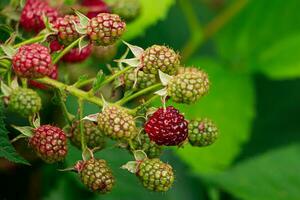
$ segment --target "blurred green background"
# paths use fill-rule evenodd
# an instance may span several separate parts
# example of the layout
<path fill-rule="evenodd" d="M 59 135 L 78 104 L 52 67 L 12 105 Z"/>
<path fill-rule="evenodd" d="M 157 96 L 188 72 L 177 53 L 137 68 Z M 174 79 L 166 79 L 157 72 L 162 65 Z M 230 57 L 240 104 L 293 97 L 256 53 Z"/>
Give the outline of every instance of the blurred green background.
<path fill-rule="evenodd" d="M 78 199 L 94 200 L 101 199 L 110 200 L 114 199 L 127 200 L 137 199 L 200 200 L 204 199 L 215 200 L 239 199 L 254 200 L 300 200 L 300 128 L 299 124 L 300 104 L 300 22 L 300 0 L 145 0 L 141 0 L 143 7 L 142 16 L 136 21 L 129 25 L 124 40 L 145 48 L 153 44 L 165 44 L 181 52 L 186 66 L 191 65 L 205 69 L 209 74 L 212 84 L 210 93 L 196 105 L 188 106 L 177 105 L 188 118 L 201 117 L 209 117 L 215 120 L 219 127 L 221 136 L 214 145 L 206 148 L 194 148 L 172 149 L 167 151 L 161 159 L 175 167 L 176 179 L 174 186 L 169 192 L 157 194 L 144 189 L 134 176 L 120 169 L 121 165 L 132 159 L 128 153 L 118 149 L 107 149 L 95 155 L 107 160 L 115 172 L 117 183 L 112 193 L 103 196 L 91 194 L 81 185 L 76 174 L 60 172 L 56 169 L 71 165 L 80 158 L 80 152 L 72 148 L 64 166 L 53 165 L 44 165 L 38 162 L 30 166 L 16 166 L 3 162 L 1 166 L 0 199 L 15 199 L 74 200 Z M 98 108 L 87 104 L 86 113 L 96 113 Z M 74 99 L 69 99 L 69 108 L 75 112 Z M 98 64 L 90 60 L 85 63 L 98 68 Z"/>

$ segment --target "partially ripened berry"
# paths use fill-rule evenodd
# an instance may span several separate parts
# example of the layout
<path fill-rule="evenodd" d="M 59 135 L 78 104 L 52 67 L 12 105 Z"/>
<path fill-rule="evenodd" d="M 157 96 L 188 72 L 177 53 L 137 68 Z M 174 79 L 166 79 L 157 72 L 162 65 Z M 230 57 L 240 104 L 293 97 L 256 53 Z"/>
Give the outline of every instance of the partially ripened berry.
<path fill-rule="evenodd" d="M 115 45 L 111 45 L 107 46 L 94 46 L 93 49 L 93 54 L 97 59 L 99 61 L 103 63 L 106 63 L 112 61 L 115 56 L 116 56 L 117 52 L 117 46 Z"/>
<path fill-rule="evenodd" d="M 137 175 L 141 181 L 144 187 L 150 190 L 158 192 L 164 192 L 168 191 L 171 187 L 175 179 L 173 171 L 172 166 L 163 162 L 158 159 L 146 159 L 142 161 L 141 162 L 138 167 Z"/>
<path fill-rule="evenodd" d="M 180 114 L 178 110 L 171 106 L 170 106 L 165 109 L 164 108 L 160 108 L 150 116 L 144 127 L 145 131 L 149 136 L 151 140 L 155 142 L 156 144 L 161 145 L 171 146 L 178 145 L 185 141 L 188 135 L 188 123 L 184 118 L 184 116 Z"/>
<path fill-rule="evenodd" d="M 104 13 L 100 13 L 95 17 L 91 19 L 88 26 L 87 27 L 87 33 L 89 36 L 91 40 L 95 45 L 106 46 L 114 44 L 122 35 L 124 33 L 126 26 L 125 22 L 123 22 L 119 16 L 114 14 Z"/>
<path fill-rule="evenodd" d="M 75 23 L 78 24 L 80 23 L 79 17 L 74 15 L 64 15 L 66 16 L 57 18 L 54 24 L 54 28 L 58 31 L 57 35 L 60 43 L 65 44 L 63 45 L 68 45 L 70 44 L 80 37 L 80 34 L 76 31 L 74 22 Z"/>
<path fill-rule="evenodd" d="M 132 144 L 131 148 L 133 148 L 130 150 L 141 150 L 145 152 L 147 154 L 148 158 L 156 158 L 160 156 L 162 152 L 162 147 L 158 145 L 154 142 L 150 140 L 149 136 L 144 132 L 142 132 L 133 139 L 131 144 Z"/>
<path fill-rule="evenodd" d="M 94 122 L 87 120 L 83 120 L 83 131 L 85 139 L 86 144 L 88 148 L 93 149 L 95 148 L 100 149 L 104 148 L 105 144 L 104 134 L 102 133 Z M 72 125 L 70 132 L 70 138 L 73 144 L 80 149 L 81 149 L 81 140 L 80 125 L 79 121 L 75 121 Z"/>
<path fill-rule="evenodd" d="M 193 120 L 189 121 L 189 127 L 188 125 L 189 133 L 188 137 L 189 139 L 189 143 L 194 146 L 207 146 L 212 144 L 217 140 L 218 136 L 218 129 L 216 125 L 210 120 L 205 118 L 206 119 L 198 120 Z"/>
<path fill-rule="evenodd" d="M 139 16 L 141 8 L 141 5 L 139 0 L 117 0 L 119 1 L 115 1 L 111 6 L 111 9 L 114 14 L 118 14 L 121 18 L 128 22 L 133 20 L 137 18 Z"/>
<path fill-rule="evenodd" d="M 168 84 L 167 90 L 169 95 L 172 99 L 175 102 L 189 104 L 194 103 L 207 93 L 209 89 L 209 81 L 208 76 L 205 72 L 201 71 L 191 71 L 189 72 L 185 72 L 177 75 L 172 78 Z"/>
<path fill-rule="evenodd" d="M 83 0 L 81 4 L 82 5 L 86 7 L 90 11 L 87 13 L 87 17 L 91 18 L 95 17 L 100 13 L 108 13 L 110 12 L 108 7 L 106 3 L 102 0 Z"/>
<path fill-rule="evenodd" d="M 137 135 L 137 130 L 136 126 L 135 121 L 132 115 L 128 114 L 126 110 L 120 107 L 114 106 L 106 106 L 100 114 L 99 112 L 98 121 L 98 125 L 100 129 L 104 134 L 113 139 L 122 140 L 129 140 L 133 138 Z"/>
<path fill-rule="evenodd" d="M 42 105 L 40 96 L 33 90 L 32 89 L 22 88 L 18 88 L 14 90 L 13 90 L 10 96 L 9 97 L 9 103 L 8 105 L 10 110 L 14 112 L 18 113 L 23 116 L 30 116 L 40 111 Z"/>
<path fill-rule="evenodd" d="M 134 85 L 135 81 L 136 82 L 135 87 L 137 89 L 143 89 L 148 87 L 156 83 L 157 81 L 157 76 L 153 74 L 148 74 L 140 70 L 137 73 L 134 69 L 125 73 L 124 80 L 126 89 L 132 89 Z"/>
<path fill-rule="evenodd" d="M 19 48 L 16 54 L 13 56 L 12 61 L 13 69 L 17 76 L 27 78 L 38 78 L 51 75 L 51 74 L 55 68 L 55 67 L 52 63 L 51 56 L 49 50 L 45 47 L 39 44 L 31 44 L 29 45 L 25 45 Z"/>
<path fill-rule="evenodd" d="M 52 163 L 62 161 L 64 160 L 67 154 L 67 139 L 65 133 L 59 128 L 54 126 L 48 125 L 44 125 L 34 130 L 33 136 L 30 138 L 29 143 L 30 145 L 41 159 L 48 163 Z"/>
<path fill-rule="evenodd" d="M 86 161 L 79 161 L 75 167 L 75 168 L 78 172 L 83 183 L 90 191 L 98 193 L 102 193 L 102 194 L 110 192 L 114 186 L 115 180 L 111 170 L 107 165 L 106 161 L 101 159 L 96 159 L 92 158 Z"/>
<path fill-rule="evenodd" d="M 155 45 L 153 45 L 145 50 L 141 57 L 141 65 L 142 69 L 145 73 L 158 74 L 159 70 L 167 74 L 172 75 L 176 74 L 179 66 L 180 66 L 180 56 L 173 50 L 165 46 Z"/>
<path fill-rule="evenodd" d="M 79 48 L 75 48 L 71 49 L 71 51 L 66 54 L 62 59 L 64 61 L 70 63 L 74 63 L 81 62 L 85 60 L 91 55 L 92 51 L 92 45 L 89 45 L 85 47 L 80 51 Z"/>
<path fill-rule="evenodd" d="M 45 25 L 43 19 L 43 15 L 44 15 L 48 18 L 49 22 L 51 22 L 55 21 L 58 16 L 58 14 L 57 10 L 49 6 L 49 5 L 46 1 L 42 0 L 27 0 L 25 5 L 22 11 L 20 19 L 20 24 L 25 30 L 30 31 L 38 32 L 45 28 Z"/>

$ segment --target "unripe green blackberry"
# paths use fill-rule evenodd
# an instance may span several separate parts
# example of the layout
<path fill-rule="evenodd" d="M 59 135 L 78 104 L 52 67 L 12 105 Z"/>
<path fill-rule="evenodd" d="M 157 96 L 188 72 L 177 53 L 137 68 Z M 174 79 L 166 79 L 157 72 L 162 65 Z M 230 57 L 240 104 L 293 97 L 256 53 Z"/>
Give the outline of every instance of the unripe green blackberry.
<path fill-rule="evenodd" d="M 137 72 L 136 73 L 134 69 L 125 73 L 124 80 L 126 89 L 132 89 L 134 85 L 135 81 L 136 83 L 135 88 L 138 89 L 143 89 L 148 87 L 156 83 L 157 82 L 157 78 L 155 74 L 148 74 L 140 70 Z"/>
<path fill-rule="evenodd" d="M 129 114 L 128 114 L 126 110 L 120 107 L 114 106 L 106 106 L 100 114 L 99 112 L 98 121 L 98 125 L 100 129 L 104 134 L 113 139 L 120 140 L 129 140 L 133 138 L 137 135 L 137 130 L 134 118 Z"/>
<path fill-rule="evenodd" d="M 102 194 L 107 193 L 111 191 L 114 185 L 115 180 L 111 170 L 107 165 L 107 164 L 105 160 L 100 160 L 92 158 L 86 161 L 79 161 L 75 167 L 75 168 L 78 172 L 80 176 L 81 180 L 86 187 L 93 192 L 102 193 Z"/>
<path fill-rule="evenodd" d="M 26 117 L 32 115 L 40 110 L 42 105 L 40 96 L 33 90 L 31 89 L 23 88 L 20 88 L 13 90 L 9 98 L 9 102 L 8 106 L 11 111 L 18 113 L 21 115 Z"/>
<path fill-rule="evenodd" d="M 158 192 L 163 192 L 168 191 L 171 187 L 174 181 L 174 175 L 172 167 L 168 164 L 164 163 L 158 159 L 146 159 L 142 161 L 141 162 L 138 167 L 137 175 L 141 181 L 144 187 L 150 190 Z"/>
<path fill-rule="evenodd" d="M 117 46 L 115 45 L 111 45 L 107 46 L 93 46 L 93 54 L 97 59 L 97 61 L 100 61 L 102 63 L 106 63 L 112 61 L 115 56 L 116 56 L 117 52 Z"/>
<path fill-rule="evenodd" d="M 191 120 L 188 127 L 189 133 L 188 135 L 189 143 L 194 146 L 206 146 L 210 145 L 214 143 L 218 137 L 218 129 L 214 123 L 210 120 L 205 118 L 206 119 L 200 120 Z"/>
<path fill-rule="evenodd" d="M 100 130 L 97 125 L 93 122 L 88 120 L 83 120 L 83 125 L 84 127 L 83 132 L 85 136 L 85 140 L 88 148 L 92 149 L 96 148 L 99 149 L 103 149 L 105 145 L 105 140 L 104 135 Z M 81 149 L 81 138 L 80 127 L 80 123 L 79 121 L 75 121 L 72 125 L 70 132 L 70 137 L 71 141 L 74 145 L 80 149 Z"/>
<path fill-rule="evenodd" d="M 174 76 L 170 81 L 167 88 L 168 96 L 170 96 L 174 102 L 181 103 L 189 104 L 194 103 L 207 93 L 209 89 L 209 81 L 208 76 L 205 72 L 201 71 L 197 71 L 199 72 L 187 72 Z"/>
<path fill-rule="evenodd" d="M 141 5 L 139 0 L 117 0 L 111 5 L 111 9 L 113 13 L 117 14 L 123 19 L 128 22 L 129 22 L 135 19 L 139 16 L 141 8 Z"/>
<path fill-rule="evenodd" d="M 162 152 L 162 146 L 157 145 L 155 142 L 151 141 L 148 135 L 143 131 L 136 137 L 132 140 L 132 148 L 135 150 L 141 150 L 145 152 L 147 154 L 148 158 L 156 158 L 160 156 Z"/>
<path fill-rule="evenodd" d="M 193 67 L 179 67 L 178 70 L 177 74 L 190 73 L 195 73 L 200 72 L 202 71 L 197 68 Z"/>
<path fill-rule="evenodd" d="M 180 66 L 180 56 L 173 50 L 165 46 L 155 45 L 153 45 L 145 50 L 143 53 L 141 57 L 141 61 L 142 69 L 145 73 L 158 74 L 159 70 L 167 74 L 172 75 L 176 74 L 179 66 Z"/>
<path fill-rule="evenodd" d="M 102 46 L 106 46 L 114 44 L 123 34 L 126 28 L 126 24 L 121 19 L 118 15 L 106 13 L 99 13 L 97 16 L 91 19 L 87 27 L 87 33 L 89 36 L 92 42 L 96 45 Z"/>

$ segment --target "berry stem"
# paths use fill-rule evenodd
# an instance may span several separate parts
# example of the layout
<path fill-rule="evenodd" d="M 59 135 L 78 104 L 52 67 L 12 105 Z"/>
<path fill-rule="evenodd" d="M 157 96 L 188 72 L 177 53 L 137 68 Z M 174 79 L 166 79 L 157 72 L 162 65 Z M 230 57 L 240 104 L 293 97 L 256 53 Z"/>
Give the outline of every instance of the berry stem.
<path fill-rule="evenodd" d="M 16 48 L 18 48 L 24 45 L 30 44 L 43 41 L 45 39 L 45 35 L 39 35 L 37 36 L 32 38 L 19 43 L 14 45 L 13 47 Z"/>
<path fill-rule="evenodd" d="M 28 87 L 27 83 L 27 79 L 25 78 L 21 78 L 22 87 L 25 88 L 27 88 Z"/>
<path fill-rule="evenodd" d="M 75 117 L 69 113 L 66 106 L 62 96 L 62 92 L 58 89 L 57 88 L 56 92 L 60 106 L 62 110 L 65 120 L 66 120 L 67 124 L 71 126 L 72 124 L 72 119 Z"/>
<path fill-rule="evenodd" d="M 73 42 L 68 46 L 65 48 L 57 55 L 53 58 L 53 64 L 55 64 L 65 55 L 73 48 L 79 44 L 80 40 L 82 40 L 84 36 L 83 36 L 79 38 Z"/>
<path fill-rule="evenodd" d="M 99 89 L 105 85 L 111 82 L 116 78 L 123 74 L 132 68 L 133 67 L 129 66 L 113 74 L 103 81 L 99 87 Z M 93 89 L 92 88 L 89 92 L 89 93 L 93 93 Z"/>
<path fill-rule="evenodd" d="M 129 113 L 134 115 L 140 110 L 147 106 L 160 97 L 159 95 L 154 95 L 145 102 L 137 107 L 130 111 L 131 112 Z"/>
<path fill-rule="evenodd" d="M 132 100 L 138 97 L 148 93 L 152 91 L 161 89 L 162 85 L 163 84 L 159 83 L 154 85 L 153 85 L 133 94 L 120 100 L 121 101 L 116 102 L 116 105 L 123 105 Z"/>
<path fill-rule="evenodd" d="M 227 8 L 220 14 L 218 15 L 202 29 L 200 24 L 197 18 L 197 16 L 192 6 L 189 1 L 185 0 L 180 0 L 179 3 L 180 3 L 189 25 L 190 31 L 192 35 L 182 50 L 182 54 L 183 60 L 188 60 L 189 57 L 193 55 L 196 50 L 205 42 L 221 29 L 229 22 L 246 6 L 249 0 L 237 0 Z M 199 37 L 200 34 L 203 37 Z"/>
<path fill-rule="evenodd" d="M 102 99 L 95 96 L 89 94 L 89 93 L 79 89 L 73 86 L 70 86 L 60 82 L 47 77 L 43 77 L 45 78 L 36 79 L 36 81 L 49 85 L 60 90 L 69 92 L 72 95 L 95 104 L 101 107 L 103 106 L 103 102 Z"/>
<path fill-rule="evenodd" d="M 88 79 L 77 84 L 74 84 L 74 87 L 81 88 L 87 85 L 88 85 L 92 84 L 95 80 L 95 78 L 91 78 L 89 79 Z"/>
<path fill-rule="evenodd" d="M 113 74 L 104 81 L 103 82 L 101 85 L 103 86 L 103 85 L 107 84 L 112 81 L 116 78 L 128 71 L 133 67 L 129 66 Z"/>
<path fill-rule="evenodd" d="M 81 143 L 82 151 L 85 152 L 87 147 L 84 134 L 83 119 L 82 121 L 83 117 L 83 111 L 84 107 L 83 103 L 83 99 L 79 98 L 78 101 L 79 118 L 80 127 Z"/>

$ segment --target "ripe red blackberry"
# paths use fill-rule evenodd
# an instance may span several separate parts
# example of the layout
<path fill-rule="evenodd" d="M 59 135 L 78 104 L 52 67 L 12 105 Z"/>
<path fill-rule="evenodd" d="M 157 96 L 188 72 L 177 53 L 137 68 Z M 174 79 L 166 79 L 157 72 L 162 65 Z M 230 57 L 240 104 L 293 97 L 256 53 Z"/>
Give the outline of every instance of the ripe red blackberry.
<path fill-rule="evenodd" d="M 89 45 L 85 47 L 80 51 L 79 48 L 74 48 L 61 59 L 64 61 L 70 63 L 74 63 L 81 62 L 85 60 L 91 55 L 92 51 L 92 45 Z"/>
<path fill-rule="evenodd" d="M 83 6 L 87 7 L 89 11 L 87 14 L 87 17 L 91 19 L 91 18 L 95 17 L 100 13 L 110 13 L 110 11 L 107 4 L 102 0 L 83 0 L 81 4 Z"/>
<path fill-rule="evenodd" d="M 181 144 L 187 138 L 188 134 L 188 123 L 184 118 L 184 116 L 180 114 L 178 110 L 171 106 L 170 106 L 165 109 L 164 108 L 160 108 L 151 116 L 149 118 L 144 127 L 144 128 L 146 132 L 149 136 L 152 141 L 159 145 L 173 146 Z"/>
<path fill-rule="evenodd" d="M 55 9 L 49 6 L 49 5 L 46 1 L 42 0 L 27 0 L 25 5 L 22 11 L 20 19 L 20 24 L 25 30 L 30 31 L 39 32 L 46 27 L 43 21 L 43 15 L 47 16 L 49 20 L 49 22 L 51 22 L 55 21 L 58 16 L 58 11 Z"/>
<path fill-rule="evenodd" d="M 50 43 L 49 48 L 50 46 L 51 53 L 59 51 L 63 49 L 65 47 L 61 44 L 60 43 L 56 37 L 54 39 L 49 41 Z"/>
<path fill-rule="evenodd" d="M 110 45 L 114 43 L 121 37 L 125 30 L 126 26 L 125 22 L 121 20 L 121 19 L 118 15 L 106 13 L 100 13 L 95 17 L 91 19 L 87 27 L 87 33 L 94 44 L 101 46 L 106 46 Z"/>
<path fill-rule="evenodd" d="M 31 44 L 29 45 L 25 45 L 19 48 L 16 54 L 13 56 L 12 61 L 13 69 L 17 76 L 27 78 L 40 78 L 46 76 L 50 76 L 53 71 L 55 67 L 52 63 L 51 56 L 49 50 L 45 47 L 39 44 Z"/>
<path fill-rule="evenodd" d="M 67 151 L 67 138 L 64 132 L 59 128 L 54 126 L 48 125 L 43 125 L 33 131 L 34 132 L 32 137 L 30 138 L 29 143 L 30 145 L 41 159 L 48 163 L 52 163 L 62 161 L 66 157 Z"/>

